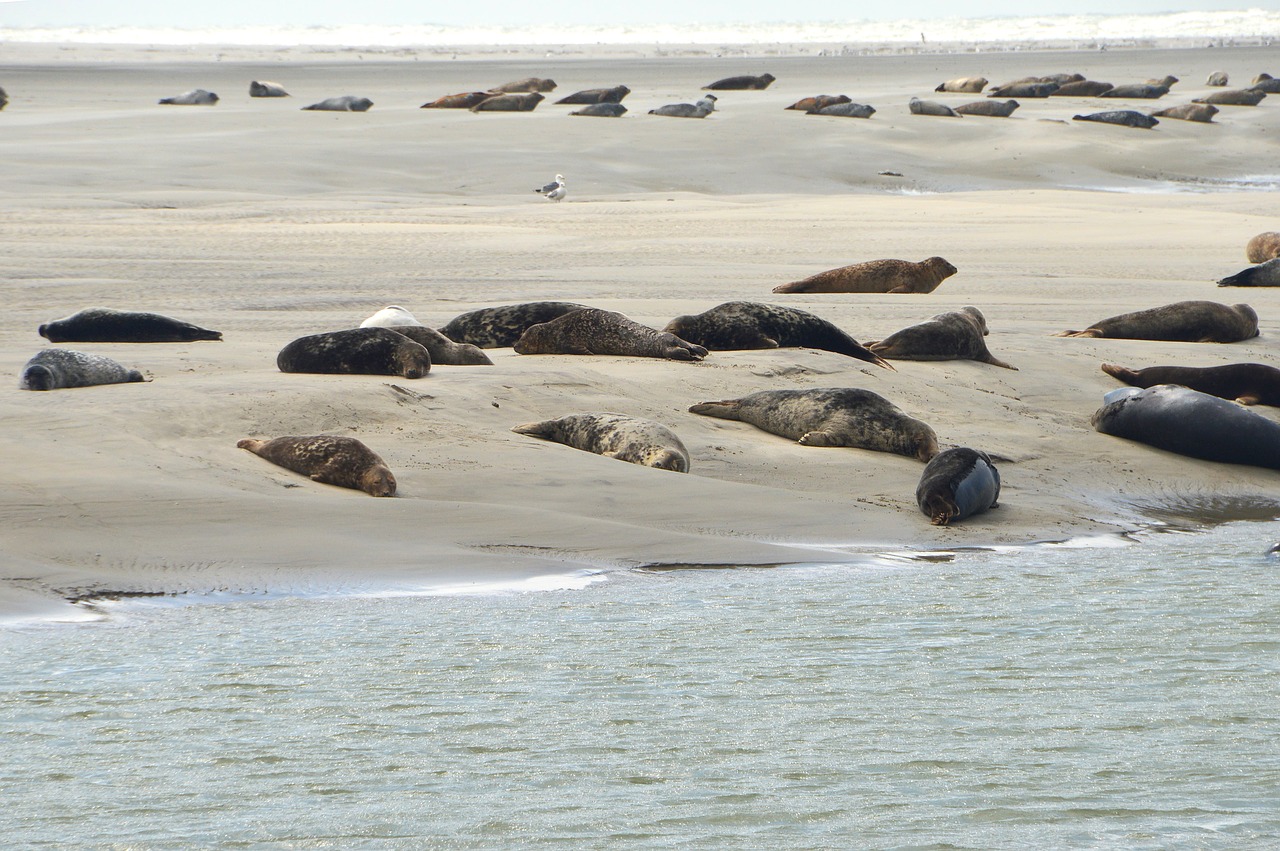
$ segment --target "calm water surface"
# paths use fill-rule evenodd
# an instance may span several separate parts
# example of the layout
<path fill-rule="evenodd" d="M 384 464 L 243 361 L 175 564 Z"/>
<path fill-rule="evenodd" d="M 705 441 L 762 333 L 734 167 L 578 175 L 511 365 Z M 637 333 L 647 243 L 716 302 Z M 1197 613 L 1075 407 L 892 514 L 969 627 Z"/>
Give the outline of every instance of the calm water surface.
<path fill-rule="evenodd" d="M 1041 548 L 875 566 L 611 573 L 579 588 L 476 596 L 247 600 L 190 605 L 118 604 L 104 623 L 0 629 L 0 821 L 8 848 L 421 848 L 611 847 L 790 848 L 1274 848 L 1280 837 L 1280 564 L 1263 554 L 1280 530 L 1275 523 L 1238 523 L 1200 535 L 1160 534 L 1122 548 Z"/>

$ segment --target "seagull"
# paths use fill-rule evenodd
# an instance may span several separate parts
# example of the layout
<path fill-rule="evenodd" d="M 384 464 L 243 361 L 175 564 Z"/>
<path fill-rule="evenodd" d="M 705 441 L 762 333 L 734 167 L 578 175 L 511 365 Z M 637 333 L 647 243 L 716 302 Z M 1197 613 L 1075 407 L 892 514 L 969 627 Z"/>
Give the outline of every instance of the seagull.
<path fill-rule="evenodd" d="M 560 201 L 564 199 L 567 193 L 564 175 L 557 174 L 554 181 L 540 188 L 534 189 L 535 192 L 542 194 L 549 200 Z"/>

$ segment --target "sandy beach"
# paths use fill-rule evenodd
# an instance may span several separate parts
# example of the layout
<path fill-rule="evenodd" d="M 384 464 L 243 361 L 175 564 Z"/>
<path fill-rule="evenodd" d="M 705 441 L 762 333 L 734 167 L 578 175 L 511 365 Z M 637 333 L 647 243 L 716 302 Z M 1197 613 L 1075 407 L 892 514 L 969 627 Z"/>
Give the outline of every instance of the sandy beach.
<path fill-rule="evenodd" d="M 1272 512 L 1280 501 L 1277 472 L 1194 460 L 1096 433 L 1088 420 L 1117 382 L 1098 369 L 1106 361 L 1132 366 L 1275 362 L 1280 292 L 1214 286 L 1247 265 L 1243 245 L 1257 232 L 1280 229 L 1280 182 L 1280 95 L 1254 108 L 1225 106 L 1212 125 L 1164 119 L 1153 131 L 1070 121 L 1072 115 L 1114 108 L 1161 109 L 1207 94 L 1206 75 L 1224 69 L 1238 86 L 1275 67 L 1273 48 L 896 56 L 544 57 L 397 62 L 270 55 L 219 61 L 205 48 L 195 58 L 53 45 L 6 51 L 0 82 L 11 100 L 0 116 L 2 182 L 0 368 L 11 378 L 1 397 L 0 616 L 79 617 L 82 598 L 109 593 L 292 594 L 415 592 L 635 566 L 841 562 L 885 554 L 1054 541 L 1121 532 L 1179 515 L 1189 522 Z M 275 354 L 296 336 L 352 327 L 384 305 L 401 304 L 433 328 L 475 307 L 563 299 L 617 311 L 652 327 L 733 299 L 783 304 L 815 312 L 861 340 L 874 340 L 947 310 L 974 304 L 987 316 L 990 350 L 1018 371 L 968 361 L 896 362 L 894 372 L 808 348 L 713 353 L 700 363 L 617 357 L 527 356 L 493 349 L 494 366 L 436 366 L 425 379 L 282 374 Z M 941 442 L 995 453 L 1004 482 L 1000 508 L 949 528 L 932 527 L 914 504 L 920 462 L 879 452 L 807 448 L 749 425 L 691 415 L 690 404 L 772 389 L 843 386 L 872 389 L 934 428 Z M 16 389 L 23 364 L 46 344 L 36 326 L 92 305 L 159 312 L 224 332 L 223 343 L 66 345 L 141 369 L 151 382 L 40 393 Z M 1059 71 L 1122 84 L 1172 74 L 1182 80 L 1162 100 L 1028 99 L 1010 119 L 911 116 L 910 96 L 959 105 L 981 97 L 932 92 L 946 78 L 981 74 L 994 82 Z M 660 421 L 681 435 L 693 458 L 688 475 L 647 469 L 511 433 L 512 425 L 582 411 L 616 411 Z M 315 484 L 236 448 L 238 438 L 321 433 L 357 436 L 387 460 L 400 484 L 396 500 Z M 1253 305 L 1262 336 L 1229 345 L 1054 338 L 1105 317 L 1192 298 Z M 943 255 L 960 270 L 930 295 L 773 295 L 773 286 L 851 262 Z M 559 87 L 534 113 L 487 115 L 417 108 L 435 98 L 529 76 L 554 77 Z M 719 111 L 701 122 L 646 115 L 665 103 L 695 100 L 712 79 L 769 71 L 778 79 L 766 92 L 720 92 Z M 571 118 L 556 96 L 622 83 L 632 88 L 622 119 Z M 844 94 L 877 107 L 872 120 L 811 117 L 782 108 L 817 93 Z M 343 93 L 372 98 L 368 114 L 305 112 L 300 106 Z M 161 107 L 155 101 L 200 86 L 222 96 L 217 107 Z M 562 172 L 569 199 L 550 204 L 531 191 Z M 280 81 L 293 98 L 249 99 L 253 79 Z"/>

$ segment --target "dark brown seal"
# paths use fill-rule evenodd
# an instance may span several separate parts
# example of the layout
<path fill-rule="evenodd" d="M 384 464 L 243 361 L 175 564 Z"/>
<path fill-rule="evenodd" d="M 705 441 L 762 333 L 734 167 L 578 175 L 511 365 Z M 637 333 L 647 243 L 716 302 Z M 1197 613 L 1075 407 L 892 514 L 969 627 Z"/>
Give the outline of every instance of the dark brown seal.
<path fill-rule="evenodd" d="M 784 347 L 803 347 L 835 352 L 891 369 L 890 365 L 833 324 L 811 313 L 798 309 L 752 302 L 737 301 L 724 303 L 700 314 L 679 316 L 668 323 L 664 330 L 682 339 L 714 351 L 762 349 Z"/>
<path fill-rule="evenodd" d="M 1249 240 L 1246 246 L 1246 257 L 1250 263 L 1262 263 L 1280 256 L 1280 232 L 1273 231 L 1260 233 Z"/>
<path fill-rule="evenodd" d="M 485 100 L 493 96 L 492 92 L 465 92 L 443 96 L 433 101 L 424 104 L 419 108 L 426 109 L 470 109 Z"/>
<path fill-rule="evenodd" d="M 946 81 L 935 88 L 934 92 L 961 93 L 981 93 L 989 81 L 985 77 L 963 77 Z"/>
<path fill-rule="evenodd" d="M 1096 323 L 1081 331 L 1065 331 L 1054 336 L 1073 337 L 1231 343 L 1259 336 L 1257 313 L 1247 304 L 1227 305 L 1210 301 L 1190 300 L 1111 317 Z"/>
<path fill-rule="evenodd" d="M 724 78 L 703 87 L 703 90 L 765 90 L 776 79 L 773 75 L 767 73 L 757 76 L 743 75 Z"/>
<path fill-rule="evenodd" d="M 868 119 L 876 112 L 875 108 L 867 104 L 849 102 L 828 105 L 819 109 L 810 110 L 805 114 L 813 114 L 830 116 Z"/>
<path fill-rule="evenodd" d="M 870 350 L 884 358 L 906 360 L 946 360 L 969 359 L 1008 369 L 1017 368 L 994 357 L 987 348 L 984 337 L 988 332 L 985 316 L 975 307 L 969 306 L 960 310 L 936 315 L 926 322 L 911 326 L 893 334 L 883 340 L 866 344 Z"/>
<path fill-rule="evenodd" d="M 1280 407 L 1280 370 L 1273 366 L 1257 363 L 1239 363 L 1212 367 L 1156 366 L 1135 370 L 1104 362 L 1101 367 L 1102 371 L 1129 385 L 1144 388 L 1162 384 L 1174 384 L 1247 405 L 1264 405 Z"/>
<path fill-rule="evenodd" d="M 1273 287 L 1280 287 L 1280 258 L 1276 258 L 1254 266 L 1222 279 L 1217 282 L 1219 287 L 1234 286 Z"/>
<path fill-rule="evenodd" d="M 1050 93 L 1050 97 L 1096 97 L 1114 88 L 1113 83 L 1087 80 L 1082 80 L 1063 84 Z"/>
<path fill-rule="evenodd" d="M 1257 106 L 1266 96 L 1266 92 L 1254 89 L 1230 89 L 1193 99 L 1192 103 L 1200 103 L 1220 105 L 1243 106 Z"/>
<path fill-rule="evenodd" d="M 786 110 L 816 111 L 828 106 L 851 102 L 851 98 L 845 95 L 819 95 L 803 98 L 784 108 Z"/>
<path fill-rule="evenodd" d="M 620 103 L 631 91 L 626 85 L 619 85 L 609 88 L 602 88 L 582 90 L 555 101 L 556 104 L 588 105 L 590 104 Z"/>
<path fill-rule="evenodd" d="M 950 523 L 997 507 L 1001 484 L 999 472 L 986 453 L 966 447 L 956 447 L 941 452 L 928 462 L 921 476 L 916 492 L 917 504 L 933 525 L 945 526 Z"/>
<path fill-rule="evenodd" d="M 114 360 L 103 356 L 65 349 L 46 349 L 39 352 L 28 361 L 24 368 L 19 385 L 20 389 L 38 391 L 146 381 L 138 370 L 127 368 Z"/>
<path fill-rule="evenodd" d="M 86 309 L 64 318 L 40 325 L 37 332 L 52 342 L 124 342 L 131 343 L 219 341 L 223 338 L 221 332 L 203 328 L 190 323 L 154 313 L 125 311 L 99 307 Z"/>
<path fill-rule="evenodd" d="M 1153 112 L 1152 116 L 1204 123 L 1211 123 L 1212 119 L 1219 111 L 1217 107 L 1210 104 L 1190 103 Z"/>
<path fill-rule="evenodd" d="M 314 481 L 363 491 L 377 497 L 392 497 L 396 491 L 396 480 L 384 460 L 356 438 L 325 435 L 312 436 L 288 436 L 267 440 L 249 438 L 241 439 L 237 445 L 277 465 L 309 477 Z"/>
<path fill-rule="evenodd" d="M 687 472 L 689 468 L 689 453 L 677 435 L 664 425 L 649 420 L 608 412 L 567 415 L 556 419 L 518 425 L 512 428 L 514 432 L 533 436 L 604 456 L 640 465 L 679 472 Z"/>
<path fill-rule="evenodd" d="M 521 94 L 501 94 L 490 97 L 469 108 L 473 112 L 492 111 L 533 111 L 544 98 L 542 94 L 535 92 Z"/>
<path fill-rule="evenodd" d="M 737 399 L 699 403 L 688 408 L 692 413 L 725 419 L 747 422 L 765 431 L 798 441 L 801 445 L 822 447 L 833 446 L 860 448 L 893 453 L 928 461 L 938 452 L 936 435 L 928 425 L 907 415 L 883 397 L 871 391 L 854 388 L 822 388 L 818 389 L 760 391 Z"/>
<path fill-rule="evenodd" d="M 459 315 L 438 329 L 445 336 L 458 343 L 467 343 L 483 348 L 512 347 L 529 327 L 550 321 L 572 311 L 586 309 L 586 305 L 556 301 L 546 301 L 517 304 L 476 310 Z"/>
<path fill-rule="evenodd" d="M 553 91 L 557 85 L 554 80 L 547 78 L 528 77 L 491 88 L 490 92 L 501 93 L 528 93 Z"/>
<path fill-rule="evenodd" d="M 708 353 L 704 347 L 687 342 L 674 335 L 639 324 L 619 313 L 592 308 L 588 308 L 567 313 L 553 320 L 528 328 L 513 347 L 521 355 L 554 354 L 591 355 L 613 355 L 660 358 L 687 361 L 702 360 Z"/>
<path fill-rule="evenodd" d="M 994 117 L 1009 117 L 1019 106 L 1018 101 L 1011 99 L 1006 101 L 992 100 L 979 101 L 955 107 L 955 112 L 961 115 L 976 115 Z"/>
<path fill-rule="evenodd" d="M 289 343 L 278 353 L 277 364 L 281 372 L 296 373 L 393 375 L 414 379 L 424 377 L 431 369 L 431 357 L 424 346 L 388 328 L 366 327 L 304 336 Z"/>
<path fill-rule="evenodd" d="M 956 273 L 957 269 L 943 258 L 935 256 L 920 262 L 886 259 L 858 263 L 819 273 L 802 280 L 777 286 L 772 290 L 776 293 L 910 293 L 919 294 L 932 292 L 947 278 Z"/>

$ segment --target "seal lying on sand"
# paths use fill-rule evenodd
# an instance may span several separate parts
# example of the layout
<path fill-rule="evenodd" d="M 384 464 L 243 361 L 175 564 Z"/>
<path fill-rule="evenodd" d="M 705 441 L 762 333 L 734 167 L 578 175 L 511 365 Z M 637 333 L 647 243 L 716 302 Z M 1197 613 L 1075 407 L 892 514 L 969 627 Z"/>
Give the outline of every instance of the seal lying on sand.
<path fill-rule="evenodd" d="M 871 391 L 853 388 L 825 388 L 817 389 L 760 391 L 737 399 L 699 403 L 688 408 L 692 413 L 725 419 L 747 422 L 765 431 L 795 440 L 806 446 L 834 446 L 858 448 L 894 453 L 927 461 L 938 453 L 936 434 L 928 425 L 907 415 L 883 397 Z"/>
<path fill-rule="evenodd" d="M 220 341 L 223 337 L 221 332 L 203 328 L 190 323 L 153 313 L 124 311 L 98 307 L 85 309 L 65 318 L 39 325 L 38 333 L 52 342 L 125 342 L 130 343 Z"/>
<path fill-rule="evenodd" d="M 491 92 L 465 92 L 443 96 L 433 101 L 424 104 L 419 108 L 426 109 L 469 109 L 495 95 Z"/>
<path fill-rule="evenodd" d="M 916 491 L 917 504 L 933 525 L 947 526 L 952 521 L 961 520 L 997 507 L 1001 484 L 999 472 L 986 453 L 965 447 L 956 447 L 941 452 L 928 462 L 923 472 Z"/>
<path fill-rule="evenodd" d="M 1260 404 L 1280 407 L 1280 370 L 1273 366 L 1256 363 L 1241 363 L 1210 367 L 1156 366 L 1135 370 L 1104 362 L 1101 367 L 1102 371 L 1129 385 L 1145 388 L 1161 384 L 1174 384 L 1246 405 Z"/>
<path fill-rule="evenodd" d="M 979 101 L 962 105 L 955 108 L 956 113 L 962 115 L 977 115 L 995 117 L 1009 117 L 1019 106 L 1018 101 L 1012 99 L 1005 101 L 991 100 Z"/>
<path fill-rule="evenodd" d="M 1220 105 L 1243 106 L 1256 106 L 1266 97 L 1266 93 L 1260 90 L 1252 89 L 1225 90 L 1201 97 L 1193 99 L 1192 103 L 1200 103 Z"/>
<path fill-rule="evenodd" d="M 249 93 L 250 97 L 262 98 L 279 97 L 290 97 L 289 93 L 279 83 L 267 81 L 255 81 L 250 82 L 249 89 Z"/>
<path fill-rule="evenodd" d="M 614 355 L 661 358 L 687 361 L 702 360 L 708 353 L 704 347 L 689 343 L 672 334 L 641 325 L 619 313 L 592 308 L 586 308 L 567 313 L 551 321 L 529 327 L 514 345 L 515 352 L 524 355 L 552 354 L 591 355 Z"/>
<path fill-rule="evenodd" d="M 1050 97 L 1095 97 L 1113 89 L 1114 85 L 1108 82 L 1085 80 L 1065 84 L 1050 93 Z"/>
<path fill-rule="evenodd" d="M 388 328 L 370 327 L 323 333 L 301 337 L 287 344 L 278 354 L 277 364 L 280 371 L 290 373 L 398 375 L 411 379 L 421 378 L 431 370 L 431 357 L 424 346 Z"/>
<path fill-rule="evenodd" d="M 724 303 L 700 314 L 679 316 L 668 323 L 664 330 L 682 339 L 713 351 L 761 349 L 784 347 L 803 347 L 831 351 L 892 369 L 890 365 L 833 324 L 811 313 L 793 308 L 743 301 Z"/>
<path fill-rule="evenodd" d="M 912 114 L 921 115 L 960 117 L 958 113 L 950 107 L 934 101 L 925 101 L 915 97 L 912 97 L 909 102 L 909 110 Z"/>
<path fill-rule="evenodd" d="M 700 99 L 695 104 L 682 103 L 666 105 L 649 111 L 649 114 L 672 117 L 704 118 L 715 110 L 715 103 L 717 99 L 714 95 L 707 95 Z"/>
<path fill-rule="evenodd" d="M 957 269 L 943 258 L 935 256 L 920 262 L 886 259 L 864 262 L 822 272 L 799 281 L 779 285 L 772 290 L 776 293 L 828 293 L 847 292 L 870 293 L 929 293 L 936 289 L 944 279 L 956 273 Z"/>
<path fill-rule="evenodd" d="M 601 412 L 576 414 L 545 421 L 527 423 L 513 427 L 512 432 L 530 435 L 626 462 L 678 472 L 688 472 L 690 455 L 679 437 L 667 427 L 652 421 L 614 413 Z"/>
<path fill-rule="evenodd" d="M 214 105 L 218 103 L 219 99 L 218 95 L 212 92 L 198 88 L 173 97 L 163 98 L 158 101 L 159 104 L 184 105 Z"/>
<path fill-rule="evenodd" d="M 511 111 L 515 112 L 528 111 L 533 111 L 544 98 L 542 94 L 535 92 L 520 94 L 503 94 L 490 97 L 470 107 L 470 111 L 477 113 L 484 111 Z"/>
<path fill-rule="evenodd" d="M 994 357 L 987 348 L 984 337 L 988 332 L 984 315 L 975 307 L 969 306 L 957 311 L 937 314 L 928 321 L 901 330 L 880 341 L 866 344 L 872 352 L 889 359 L 915 360 L 945 360 L 968 359 L 1016 370 L 1013 366 Z"/>
<path fill-rule="evenodd" d="M 1149 99 L 1158 99 L 1169 92 L 1169 87 L 1162 85 L 1144 84 L 1125 84 L 1114 86 L 1110 89 L 1096 96 L 1103 98 Z"/>
<path fill-rule="evenodd" d="M 1084 115 L 1078 114 L 1074 116 L 1072 120 L 1102 123 L 1149 129 L 1157 125 L 1159 121 L 1155 118 L 1133 110 L 1112 110 Z"/>
<path fill-rule="evenodd" d="M 1262 73 L 1255 77 L 1250 87 L 1251 90 L 1272 94 L 1280 93 L 1280 79 L 1277 79 L 1266 73 Z"/>
<path fill-rule="evenodd" d="M 392 305 L 379 311 L 362 321 L 360 328 L 385 327 L 403 335 L 425 347 L 430 355 L 432 364 L 453 365 L 492 365 L 492 361 L 479 347 L 464 343 L 456 343 L 440 332 L 423 325 L 407 310 L 397 305 Z"/>
<path fill-rule="evenodd" d="M 455 342 L 472 344 L 482 348 L 494 348 L 511 347 L 529 327 L 550 321 L 572 311 L 585 309 L 587 305 L 554 301 L 516 304 L 476 310 L 459 315 L 438 329 L 444 335 Z"/>
<path fill-rule="evenodd" d="M 359 327 L 390 327 L 400 325 L 418 325 L 422 324 L 411 312 L 399 305 L 389 305 L 366 318 L 361 322 Z"/>
<path fill-rule="evenodd" d="M 1106 393 L 1103 406 L 1092 415 L 1091 422 L 1098 432 L 1144 443 L 1171 452 L 1212 461 L 1280 469 L 1280 424 L 1229 401 L 1185 387 L 1173 385 L 1157 385 L 1146 389 L 1123 388 Z"/>
<path fill-rule="evenodd" d="M 745 75 L 726 78 L 719 80 L 703 87 L 703 90 L 764 90 L 776 79 L 773 75 L 766 73 L 758 76 Z"/>
<path fill-rule="evenodd" d="M 523 79 L 510 82 L 494 87 L 489 91 L 497 93 L 528 93 L 553 91 L 557 86 L 554 80 L 547 78 L 528 77 Z"/>
<path fill-rule="evenodd" d="M 309 477 L 314 481 L 363 491 L 377 497 L 392 497 L 396 491 L 396 480 L 382 458 L 357 439 L 350 437 L 320 435 L 316 436 L 289 436 L 266 440 L 247 438 L 237 441 L 237 447 L 247 450 L 277 465 Z"/>
<path fill-rule="evenodd" d="M 844 103 L 834 104 L 817 109 L 810 110 L 805 114 L 815 114 L 840 117 L 863 118 L 870 118 L 876 111 L 872 105 L 848 102 Z"/>
<path fill-rule="evenodd" d="M 803 98 L 784 108 L 786 110 L 799 110 L 807 112 L 818 110 L 829 106 L 851 102 L 851 98 L 845 95 L 819 95 Z"/>
<path fill-rule="evenodd" d="M 988 97 L 995 98 L 1017 98 L 1038 99 L 1047 98 L 1053 94 L 1060 88 L 1060 84 L 1053 82 L 1016 82 L 997 87 L 988 92 Z"/>
<path fill-rule="evenodd" d="M 980 93 L 989 82 L 985 77 L 965 77 L 949 80 L 937 86 L 934 92 L 963 93 Z"/>
<path fill-rule="evenodd" d="M 1247 304 L 1227 305 L 1210 301 L 1190 300 L 1141 311 L 1124 314 L 1102 320 L 1081 331 L 1064 331 L 1054 336 L 1073 337 L 1231 343 L 1259 336 L 1257 313 Z"/>
<path fill-rule="evenodd" d="M 1216 71 L 1210 73 L 1207 78 L 1205 85 L 1211 87 L 1225 87 L 1228 85 L 1229 77 L 1228 73 L 1224 71 Z"/>
<path fill-rule="evenodd" d="M 326 99 L 302 108 L 305 111 L 336 111 L 367 112 L 373 104 L 369 98 L 346 95 Z"/>
<path fill-rule="evenodd" d="M 20 381 L 20 389 L 39 391 L 122 383 L 141 382 L 146 380 L 138 370 L 127 368 L 110 358 L 66 349 L 46 349 L 39 352 L 26 363 Z"/>
<path fill-rule="evenodd" d="M 1212 119 L 1219 111 L 1217 107 L 1210 104 L 1190 103 L 1153 112 L 1154 117 L 1169 118 L 1205 123 L 1211 123 Z"/>
<path fill-rule="evenodd" d="M 1217 282 L 1219 287 L 1231 286 L 1280 287 L 1280 258 L 1276 258 L 1254 266 L 1222 279 Z"/>
<path fill-rule="evenodd" d="M 614 87 L 582 90 L 555 101 L 556 104 L 579 104 L 586 105 L 593 104 L 620 103 L 631 91 L 626 85 L 619 85 Z"/>
<path fill-rule="evenodd" d="M 572 111 L 568 115 L 579 116 L 604 117 L 620 117 L 628 111 L 627 107 L 619 103 L 600 103 L 587 105 L 578 110 Z"/>
<path fill-rule="evenodd" d="M 1262 232 L 1249 240 L 1246 246 L 1246 256 L 1249 262 L 1257 264 L 1280 257 L 1280 232 Z"/>

